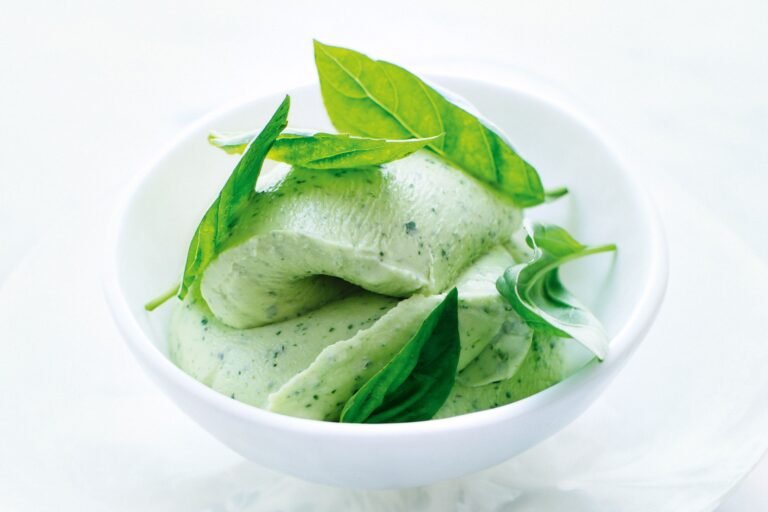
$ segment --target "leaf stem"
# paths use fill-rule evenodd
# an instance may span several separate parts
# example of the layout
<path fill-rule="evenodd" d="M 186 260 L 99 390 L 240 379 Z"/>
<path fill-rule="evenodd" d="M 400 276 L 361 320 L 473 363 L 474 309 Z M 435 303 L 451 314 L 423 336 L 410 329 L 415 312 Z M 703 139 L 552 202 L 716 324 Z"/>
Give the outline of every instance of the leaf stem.
<path fill-rule="evenodd" d="M 551 189 L 545 191 L 545 202 L 551 202 L 556 200 L 568 194 L 570 190 L 564 186 Z"/>
<path fill-rule="evenodd" d="M 607 252 L 617 251 L 618 249 L 616 244 L 610 243 L 612 244 L 606 244 L 598 246 L 587 247 L 581 254 L 581 256 L 585 256 L 590 255 Z"/>
<path fill-rule="evenodd" d="M 583 249 L 566 256 L 558 258 L 555 258 L 537 271 L 537 275 L 543 275 L 555 268 L 558 268 L 570 262 L 587 256 L 601 253 L 617 251 L 617 245 L 612 243 L 598 246 L 587 246 Z"/>
<path fill-rule="evenodd" d="M 176 284 L 161 295 L 150 301 L 146 303 L 144 307 L 146 311 L 153 311 L 176 295 L 179 291 L 180 283 L 177 282 Z"/>

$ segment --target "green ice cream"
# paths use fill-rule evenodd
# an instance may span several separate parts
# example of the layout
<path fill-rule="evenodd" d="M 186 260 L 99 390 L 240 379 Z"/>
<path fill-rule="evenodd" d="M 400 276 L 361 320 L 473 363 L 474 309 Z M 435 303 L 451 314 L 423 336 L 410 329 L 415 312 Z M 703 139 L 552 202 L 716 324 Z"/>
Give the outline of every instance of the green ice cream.
<path fill-rule="evenodd" d="M 377 167 L 320 172 L 283 166 L 262 175 L 255 195 L 220 254 L 207 267 L 200 282 L 175 311 L 171 325 L 170 354 L 175 364 L 208 386 L 235 399 L 284 414 L 323 420 L 337 420 L 346 401 L 402 348 L 451 287 L 459 288 L 460 369 L 452 393 L 437 416 L 444 417 L 505 404 L 536 392 L 563 378 L 559 342 L 534 334 L 496 290 L 495 281 L 516 259 L 512 236 L 521 226 L 522 212 L 495 191 L 429 153 L 423 152 Z"/>
<path fill-rule="evenodd" d="M 376 293 L 403 298 L 416 294 L 434 294 L 446 290 L 467 266 L 495 246 L 506 242 L 521 223 L 522 213 L 501 196 L 465 174 L 424 151 L 377 168 L 322 171 L 283 167 L 275 170 L 243 214 L 224 250 L 205 272 L 201 286 L 202 295 L 215 315 L 227 324 L 240 328 L 269 324 L 302 314 L 345 295 L 357 287 Z"/>
<path fill-rule="evenodd" d="M 282 414 L 319 420 L 366 423 L 428 420 L 492 408 L 524 398 L 558 382 L 592 356 L 606 357 L 609 337 L 596 317 L 560 282 L 559 267 L 580 257 L 616 250 L 615 245 L 584 246 L 559 226 L 523 222 L 523 210 L 566 195 L 565 187 L 545 191 L 536 169 L 514 149 L 505 136 L 461 98 L 443 93 L 401 67 L 349 50 L 315 42 L 315 56 L 324 107 L 338 134 L 288 129 L 290 97 L 286 96 L 261 131 L 210 135 L 209 141 L 227 152 L 243 154 L 192 235 L 179 287 L 145 305 L 150 311 L 176 294 L 182 301 L 171 316 L 169 357 L 188 374 L 217 391 L 239 401 Z M 571 338 L 590 352 L 575 358 L 562 338 Z M 263 166 L 266 159 L 281 163 L 271 168 Z"/>

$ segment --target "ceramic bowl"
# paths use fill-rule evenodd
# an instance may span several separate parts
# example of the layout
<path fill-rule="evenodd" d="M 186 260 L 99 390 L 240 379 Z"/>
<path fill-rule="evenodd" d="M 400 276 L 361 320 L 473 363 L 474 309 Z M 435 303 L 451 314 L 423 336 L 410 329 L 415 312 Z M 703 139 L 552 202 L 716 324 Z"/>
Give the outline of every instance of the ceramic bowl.
<path fill-rule="evenodd" d="M 228 131 L 249 130 L 263 126 L 283 95 L 261 98 L 213 113 L 184 132 L 139 177 L 118 209 L 105 271 L 105 291 L 114 319 L 137 360 L 159 386 L 184 412 L 227 446 L 259 464 L 308 480 L 332 485 L 361 488 L 391 488 L 417 486 L 470 473 L 505 461 L 563 428 L 589 406 L 609 384 L 641 342 L 661 304 L 668 274 L 662 226 L 647 196 L 601 134 L 572 109 L 521 90 L 459 77 L 433 76 L 429 80 L 467 99 L 511 139 L 519 152 L 539 170 L 546 187 L 567 185 L 572 193 L 558 202 L 528 210 L 529 216 L 562 224 L 584 243 L 616 242 L 620 251 L 614 256 L 593 257 L 569 265 L 563 275 L 567 284 L 601 318 L 611 338 L 610 353 L 603 363 L 591 362 L 569 378 L 536 395 L 508 405 L 458 417 L 414 423 L 374 425 L 340 424 L 295 418 L 258 409 L 223 396 L 185 374 L 168 359 L 166 339 L 170 305 L 148 314 L 142 305 L 178 279 L 192 232 L 235 164 L 234 158 L 208 145 L 206 137 L 210 130 Z M 291 126 L 331 130 L 316 84 L 287 91 L 292 95 Z"/>

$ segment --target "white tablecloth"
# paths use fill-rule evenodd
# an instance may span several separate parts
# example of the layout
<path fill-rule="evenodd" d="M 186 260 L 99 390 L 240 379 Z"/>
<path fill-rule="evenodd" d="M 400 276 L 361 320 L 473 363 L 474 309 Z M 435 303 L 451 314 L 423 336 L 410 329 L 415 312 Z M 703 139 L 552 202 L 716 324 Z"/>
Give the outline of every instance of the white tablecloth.
<path fill-rule="evenodd" d="M 763 195 L 768 183 L 768 31 L 768 3 L 760 1 L 698 2 L 517 2 L 395 1 L 365 5 L 361 2 L 88 2 L 79 0 L 66 2 L 18 2 L 2 6 L 0 18 L 0 304 L 19 305 L 17 295 L 25 283 L 2 286 L 9 276 L 32 276 L 31 261 L 47 269 L 86 273 L 100 260 L 93 258 L 80 266 L 82 243 L 97 243 L 88 233 L 102 224 L 88 216 L 102 214 L 120 188 L 181 126 L 218 105 L 313 80 L 311 38 L 351 47 L 400 63 L 459 69 L 502 68 L 552 86 L 611 133 L 635 167 L 644 170 L 659 195 L 681 190 L 681 204 L 703 204 L 764 261 L 768 261 L 767 208 Z M 120 464 L 132 465 L 131 448 L 153 433 L 139 418 L 119 417 L 122 405 L 151 391 L 143 388 L 121 394 L 109 419 L 116 424 L 99 424 L 98 410 L 81 410 L 80 420 L 57 430 L 45 423 L 58 421 L 37 402 L 25 409 L 0 412 L 0 429 L 9 429 L 35 416 L 38 433 L 67 432 L 57 445 L 63 447 L 94 434 L 90 429 L 114 428 L 120 435 L 106 453 L 122 453 Z M 77 322 L 67 326 L 67 342 L 105 332 L 88 325 L 93 311 L 82 311 L 52 275 L 38 303 L 51 307 L 55 298 Z M 768 509 L 768 469 L 764 464 L 721 509 L 727 511 Z M 82 361 L 67 372 L 90 372 L 92 387 L 115 377 L 99 373 L 100 357 L 110 361 L 103 367 L 133 373 L 136 366 L 116 349 L 84 353 Z M 88 396 L 81 378 L 50 383 L 52 397 Z M 0 378 L 16 384 L 28 377 L 10 356 L 0 361 Z M 15 471 L 8 441 L 0 441 L 0 477 Z M 13 355 L 15 339 L 0 337 L 5 352 Z M 110 483 L 113 493 L 131 492 L 117 480 Z M 1 403 L 22 390 L 5 388 L 0 397 Z M 37 369 L 41 382 L 46 378 L 45 365 L 57 365 L 53 358 Z M 37 510 L 32 494 L 19 510 Z M 107 475 L 113 460 L 95 461 Z M 191 438 L 169 439 L 177 449 Z M 47 344 L 57 344 L 55 324 Z M 760 318 L 738 318 L 741 323 L 759 322 Z M 676 204 L 674 196 L 662 200 L 668 206 Z M 18 327 L 23 317 L 6 319 Z M 58 353 L 41 350 L 42 359 Z M 64 461 L 65 453 L 50 453 Z M 714 322 L 735 321 L 713 317 Z"/>

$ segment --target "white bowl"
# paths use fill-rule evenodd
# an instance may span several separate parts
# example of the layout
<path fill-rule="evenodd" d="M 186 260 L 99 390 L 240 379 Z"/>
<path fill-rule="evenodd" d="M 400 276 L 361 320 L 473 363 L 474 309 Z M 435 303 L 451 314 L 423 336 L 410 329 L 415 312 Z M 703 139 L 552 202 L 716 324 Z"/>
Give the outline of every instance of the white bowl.
<path fill-rule="evenodd" d="M 603 321 L 612 338 L 610 352 L 603 364 L 592 363 L 557 385 L 514 404 L 458 417 L 415 423 L 375 425 L 341 424 L 295 418 L 258 409 L 223 396 L 185 374 L 168 359 L 166 343 L 169 305 L 151 314 L 144 311 L 143 304 L 178 279 L 191 236 L 200 218 L 235 165 L 235 159 L 206 144 L 208 130 L 236 131 L 262 127 L 282 97 L 266 97 L 211 114 L 182 134 L 138 180 L 119 209 L 105 275 L 106 296 L 116 322 L 140 364 L 181 409 L 222 442 L 248 459 L 301 478 L 332 485 L 362 488 L 391 488 L 421 485 L 470 473 L 499 463 L 533 446 L 570 423 L 605 389 L 643 339 L 662 301 L 667 275 L 666 249 L 661 224 L 647 197 L 599 134 L 567 108 L 526 93 L 492 84 L 454 77 L 431 77 L 434 82 L 465 97 L 509 135 L 518 150 L 538 169 L 546 186 L 568 185 L 571 196 L 528 213 L 566 226 L 584 243 L 616 242 L 620 249 L 615 257 L 593 257 L 569 266 L 563 278 Z M 291 126 L 331 129 L 316 85 L 289 90 L 292 97 Z"/>

